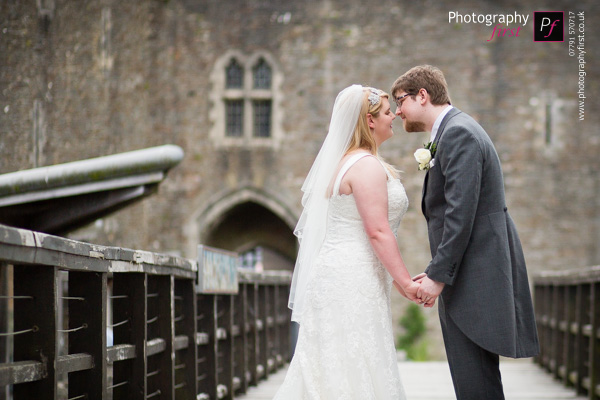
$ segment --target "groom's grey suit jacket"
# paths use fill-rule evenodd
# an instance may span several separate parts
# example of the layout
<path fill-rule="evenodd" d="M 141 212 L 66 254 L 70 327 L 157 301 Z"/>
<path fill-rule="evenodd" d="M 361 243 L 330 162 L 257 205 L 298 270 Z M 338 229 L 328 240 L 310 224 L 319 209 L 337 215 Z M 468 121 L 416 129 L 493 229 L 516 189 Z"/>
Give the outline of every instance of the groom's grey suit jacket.
<path fill-rule="evenodd" d="M 432 260 L 426 270 L 429 278 L 446 284 L 439 303 L 440 315 L 449 316 L 465 335 L 481 347 L 496 354 L 514 358 L 535 356 L 539 351 L 539 346 L 530 291 L 522 247 L 514 224 L 506 208 L 503 178 L 500 162 L 493 144 L 486 132 L 474 119 L 454 107 L 443 119 L 435 140 L 437 144 L 433 167 L 428 170 L 423 189 L 422 209 L 427 221 Z"/>

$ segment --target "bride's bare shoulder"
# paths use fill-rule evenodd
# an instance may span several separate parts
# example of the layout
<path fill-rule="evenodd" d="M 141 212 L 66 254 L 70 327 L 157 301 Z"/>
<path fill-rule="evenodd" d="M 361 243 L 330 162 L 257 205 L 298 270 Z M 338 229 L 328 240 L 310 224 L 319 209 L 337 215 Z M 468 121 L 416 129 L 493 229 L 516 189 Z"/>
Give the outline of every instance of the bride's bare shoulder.
<path fill-rule="evenodd" d="M 385 171 L 382 166 L 379 160 L 374 156 L 370 155 L 360 159 L 350 168 L 349 172 L 352 172 L 352 175 L 361 178 L 369 178 L 374 176 L 385 175 Z"/>

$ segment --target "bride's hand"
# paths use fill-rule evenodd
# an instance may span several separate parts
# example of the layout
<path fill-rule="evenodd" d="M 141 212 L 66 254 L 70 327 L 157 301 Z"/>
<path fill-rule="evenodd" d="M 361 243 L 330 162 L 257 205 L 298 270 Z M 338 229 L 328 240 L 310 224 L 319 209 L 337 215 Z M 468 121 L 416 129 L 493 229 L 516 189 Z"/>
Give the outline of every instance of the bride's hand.
<path fill-rule="evenodd" d="M 404 292 L 406 298 L 411 301 L 415 301 L 419 300 L 417 297 L 417 290 L 419 289 L 420 285 L 419 283 L 415 282 L 411 282 L 410 284 L 402 288 Z"/>

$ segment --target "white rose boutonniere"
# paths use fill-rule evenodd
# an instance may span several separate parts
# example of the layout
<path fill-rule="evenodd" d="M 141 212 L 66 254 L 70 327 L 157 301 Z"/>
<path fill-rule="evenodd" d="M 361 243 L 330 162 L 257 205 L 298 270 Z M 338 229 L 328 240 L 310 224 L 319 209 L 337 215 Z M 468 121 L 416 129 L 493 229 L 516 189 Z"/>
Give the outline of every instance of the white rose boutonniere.
<path fill-rule="evenodd" d="M 416 160 L 419 164 L 419 170 L 426 170 L 433 167 L 433 159 L 435 155 L 436 149 L 436 143 L 428 142 L 430 143 L 424 144 L 424 148 L 419 149 L 415 151 L 414 156 Z"/>

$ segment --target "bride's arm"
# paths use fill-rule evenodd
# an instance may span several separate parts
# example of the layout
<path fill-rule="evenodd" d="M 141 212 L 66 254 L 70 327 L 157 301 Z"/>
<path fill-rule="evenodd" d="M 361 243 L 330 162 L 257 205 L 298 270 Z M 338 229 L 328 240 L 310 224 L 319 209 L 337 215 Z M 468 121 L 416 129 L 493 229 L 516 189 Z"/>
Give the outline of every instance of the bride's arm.
<path fill-rule="evenodd" d="M 393 281 L 393 284 L 396 289 L 403 297 L 408 298 L 408 297 L 403 288 L 395 281 Z"/>
<path fill-rule="evenodd" d="M 395 282 L 399 284 L 407 298 L 415 301 L 418 284 L 413 281 L 405 265 L 397 245 L 396 239 L 389 225 L 388 216 L 387 176 L 380 162 L 375 157 L 365 157 L 357 162 L 346 174 L 343 179 L 349 186 L 354 196 L 358 210 L 363 222 L 366 233 L 377 256 L 393 278 Z"/>

